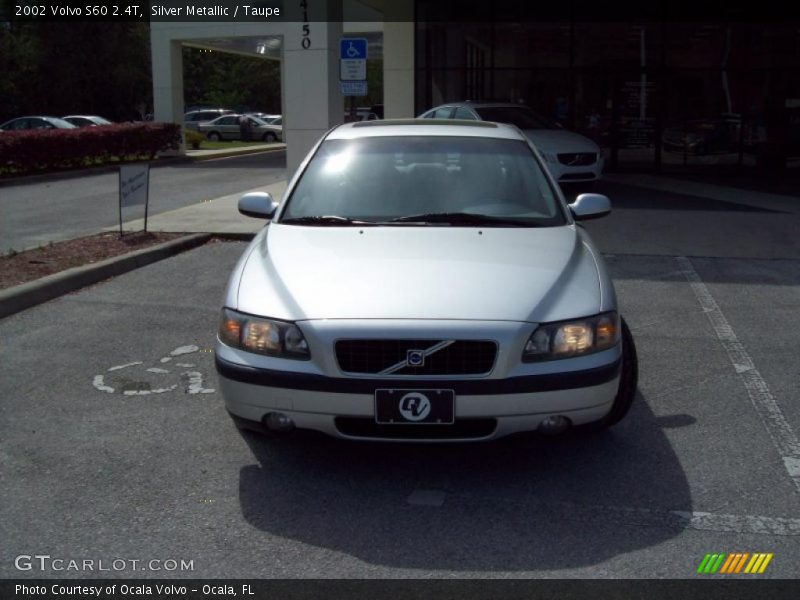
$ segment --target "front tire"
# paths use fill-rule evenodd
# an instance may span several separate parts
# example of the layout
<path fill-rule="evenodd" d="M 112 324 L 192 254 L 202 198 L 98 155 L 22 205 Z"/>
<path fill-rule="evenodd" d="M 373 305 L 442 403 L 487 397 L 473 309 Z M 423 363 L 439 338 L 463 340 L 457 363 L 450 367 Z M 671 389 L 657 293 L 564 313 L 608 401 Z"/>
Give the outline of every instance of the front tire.
<path fill-rule="evenodd" d="M 603 419 L 579 426 L 575 429 L 586 432 L 593 432 L 602 431 L 621 421 L 628 413 L 635 397 L 638 383 L 638 358 L 633 337 L 624 318 L 621 318 L 622 366 L 618 391 L 610 411 Z"/>
<path fill-rule="evenodd" d="M 219 133 L 215 132 L 210 132 L 207 136 L 207 138 L 211 141 L 220 141 L 221 137 Z"/>
<path fill-rule="evenodd" d="M 263 137 L 263 141 L 270 143 L 274 142 L 277 140 L 277 136 L 272 132 L 267 132 Z"/>

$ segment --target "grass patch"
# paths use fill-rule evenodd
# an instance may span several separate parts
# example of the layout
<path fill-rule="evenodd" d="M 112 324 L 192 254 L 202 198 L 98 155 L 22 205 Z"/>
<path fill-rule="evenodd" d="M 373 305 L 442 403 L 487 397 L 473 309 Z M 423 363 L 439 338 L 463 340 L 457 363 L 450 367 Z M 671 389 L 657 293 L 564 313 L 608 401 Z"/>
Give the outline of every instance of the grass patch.
<path fill-rule="evenodd" d="M 213 141 L 205 140 L 200 144 L 200 149 L 216 150 L 221 149 L 229 149 L 259 145 L 267 143 L 263 141 L 248 141 L 250 142 L 242 141 Z"/>

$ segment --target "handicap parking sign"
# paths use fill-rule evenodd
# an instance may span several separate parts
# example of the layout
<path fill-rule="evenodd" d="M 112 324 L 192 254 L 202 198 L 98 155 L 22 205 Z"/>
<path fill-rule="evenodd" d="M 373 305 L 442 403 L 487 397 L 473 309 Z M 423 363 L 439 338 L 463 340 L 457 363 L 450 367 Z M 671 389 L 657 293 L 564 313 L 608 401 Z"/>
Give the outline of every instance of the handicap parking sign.
<path fill-rule="evenodd" d="M 356 59 L 367 60 L 367 39 L 363 38 L 342 38 L 340 41 L 340 60 L 354 60 Z"/>
<path fill-rule="evenodd" d="M 342 38 L 340 41 L 340 80 L 343 82 L 362 81 L 366 81 L 367 40 L 364 38 Z"/>

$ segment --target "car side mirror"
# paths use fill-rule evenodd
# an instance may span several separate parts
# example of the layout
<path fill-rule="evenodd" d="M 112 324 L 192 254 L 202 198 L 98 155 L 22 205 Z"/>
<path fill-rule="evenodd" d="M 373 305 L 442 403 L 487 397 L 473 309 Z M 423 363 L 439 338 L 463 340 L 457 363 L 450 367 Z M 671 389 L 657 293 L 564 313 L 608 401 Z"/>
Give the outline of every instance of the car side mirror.
<path fill-rule="evenodd" d="M 586 193 L 578 195 L 576 199 L 569 207 L 576 221 L 588 220 L 603 217 L 609 214 L 611 210 L 611 204 L 609 198 L 604 195 L 593 193 Z"/>
<path fill-rule="evenodd" d="M 273 200 L 271 194 L 267 192 L 250 192 L 243 195 L 239 200 L 238 205 L 238 209 L 241 214 L 250 217 L 266 219 L 271 219 L 274 215 L 278 207 L 278 203 Z"/>

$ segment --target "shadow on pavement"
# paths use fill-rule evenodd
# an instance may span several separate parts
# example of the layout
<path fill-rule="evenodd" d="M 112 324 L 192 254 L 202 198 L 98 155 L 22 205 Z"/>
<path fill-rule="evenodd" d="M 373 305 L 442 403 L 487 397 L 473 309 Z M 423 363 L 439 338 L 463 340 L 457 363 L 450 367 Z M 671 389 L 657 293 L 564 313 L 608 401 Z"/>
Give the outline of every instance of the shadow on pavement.
<path fill-rule="evenodd" d="M 240 470 L 240 504 L 243 515 L 250 524 L 271 534 L 354 556 L 369 563 L 395 568 L 466 571 L 534 571 L 594 565 L 620 554 L 662 543 L 682 531 L 681 521 L 646 517 L 672 510 L 693 510 L 687 479 L 668 441 L 643 398 L 639 395 L 628 418 L 610 431 L 594 435 L 573 434 L 551 439 L 527 434 L 488 443 L 448 445 L 348 443 L 309 432 L 296 432 L 283 438 L 243 434 L 258 463 Z M 409 497 L 416 490 L 446 493 L 440 506 L 410 504 Z"/>
<path fill-rule="evenodd" d="M 774 210 L 698 196 L 642 188 L 604 181 L 600 181 L 591 185 L 579 184 L 562 185 L 562 190 L 568 202 L 572 202 L 580 193 L 600 193 L 610 197 L 613 209 L 675 210 L 679 211 L 746 212 L 784 214 L 793 214 L 788 212 Z"/>

